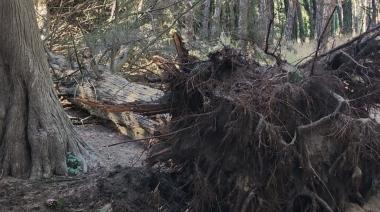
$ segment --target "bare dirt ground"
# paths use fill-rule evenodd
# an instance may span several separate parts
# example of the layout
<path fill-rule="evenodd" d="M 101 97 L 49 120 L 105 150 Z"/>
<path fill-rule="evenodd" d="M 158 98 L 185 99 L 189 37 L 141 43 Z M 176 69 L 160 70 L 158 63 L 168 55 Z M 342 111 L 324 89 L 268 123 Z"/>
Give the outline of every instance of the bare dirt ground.
<path fill-rule="evenodd" d="M 76 125 L 76 129 L 83 139 L 91 148 L 98 157 L 102 167 L 89 173 L 73 177 L 55 177 L 50 179 L 38 180 L 28 180 L 9 178 L 0 179 L 0 212 L 17 211 L 97 211 L 101 212 L 120 211 L 156 211 L 151 200 L 152 191 L 157 185 L 156 178 L 152 172 L 142 167 L 145 159 L 145 145 L 142 143 L 131 142 L 111 147 L 104 147 L 111 144 L 118 143 L 128 140 L 126 136 L 121 135 L 109 126 L 100 124 L 95 119 L 94 123 L 82 125 Z M 83 120 L 87 115 L 77 111 L 69 111 L 69 116 L 78 118 L 78 120 Z M 48 206 L 48 201 L 52 202 L 53 206 Z"/>

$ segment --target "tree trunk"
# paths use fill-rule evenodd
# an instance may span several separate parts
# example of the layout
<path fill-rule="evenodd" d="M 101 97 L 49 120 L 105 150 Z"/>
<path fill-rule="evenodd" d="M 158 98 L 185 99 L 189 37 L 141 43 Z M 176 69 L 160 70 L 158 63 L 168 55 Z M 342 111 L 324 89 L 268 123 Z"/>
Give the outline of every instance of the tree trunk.
<path fill-rule="evenodd" d="M 339 32 L 340 34 L 343 30 L 344 26 L 343 22 L 344 24 L 343 18 L 344 20 L 343 3 L 342 5 L 343 0 L 337 0 L 338 13 L 339 27 Z"/>
<path fill-rule="evenodd" d="M 293 38 L 294 37 L 292 37 L 295 20 L 297 8 L 296 5 L 297 4 L 296 0 L 289 0 L 287 5 L 287 22 L 285 30 L 285 37 L 289 40 Z"/>
<path fill-rule="evenodd" d="M 53 84 L 48 71 L 47 60 L 38 33 L 38 29 L 32 1 L 24 0 L 1 0 L 0 5 L 0 18 L 2 22 L 0 26 L 0 75 L 1 81 L 0 86 L 0 172 L 2 176 L 27 177 L 36 178 L 49 177 L 54 174 L 61 175 L 67 175 L 66 155 L 69 151 L 73 153 L 82 160 L 82 165 L 85 172 L 86 164 L 84 159 L 89 155 L 83 142 L 74 129 L 58 100 L 52 86 Z"/>
<path fill-rule="evenodd" d="M 269 45 L 270 44 L 273 37 L 274 32 L 273 29 L 274 23 L 273 25 L 274 19 L 274 4 L 273 0 L 260 0 L 259 3 L 259 14 L 257 24 L 258 22 L 257 38 L 256 40 L 258 44 L 258 46 L 264 49 L 267 41 Z M 269 24 L 272 19 L 271 31 L 271 35 L 266 42 L 266 38 L 268 31 Z"/>
<path fill-rule="evenodd" d="M 235 3 L 234 1 L 230 1 L 229 3 L 228 1 L 229 11 L 229 18 L 230 28 L 231 32 L 235 32 L 237 23 L 236 25 L 235 7 Z"/>
<path fill-rule="evenodd" d="M 331 24 L 331 20 L 329 23 L 330 16 L 331 16 L 336 4 L 335 5 L 335 0 L 320 0 L 322 1 L 317 1 L 317 9 L 316 30 L 319 41 L 320 43 L 321 41 L 320 47 L 320 51 L 323 52 L 327 50 L 328 46 L 328 39 L 331 34 Z"/>
<path fill-rule="evenodd" d="M 105 72 L 95 81 L 91 80 L 92 79 L 87 80 L 76 87 L 71 87 L 60 86 L 60 91 L 65 95 L 72 98 L 72 102 L 86 110 L 92 115 L 106 120 L 110 120 L 118 130 L 121 133 L 128 136 L 133 139 L 139 139 L 153 135 L 158 126 L 158 122 L 153 120 L 148 117 L 132 112 L 127 105 L 131 105 L 135 103 L 147 103 L 152 102 L 156 103 L 165 95 L 162 91 L 146 86 L 130 82 L 122 77 Z M 101 104 L 105 102 L 112 105 L 120 105 L 116 108 L 104 108 Z M 70 85 L 73 83 L 67 83 Z"/>
<path fill-rule="evenodd" d="M 304 22 L 303 18 L 302 13 L 301 5 L 299 1 L 296 2 L 297 11 L 298 25 L 299 31 L 298 29 L 299 33 L 299 37 L 303 43 L 305 40 L 305 31 Z"/>
<path fill-rule="evenodd" d="M 310 38 L 314 38 L 315 24 L 314 14 L 313 9 L 313 1 L 305 0 L 303 0 L 305 10 L 309 18 L 309 36 Z"/>
<path fill-rule="evenodd" d="M 352 4 L 351 0 L 343 0 L 342 6 L 343 8 L 343 32 L 346 33 L 352 33 L 353 29 L 353 15 Z"/>
<path fill-rule="evenodd" d="M 194 21 L 194 16 L 192 6 L 193 8 L 192 2 L 191 0 L 187 0 L 185 4 L 186 4 L 186 8 L 187 12 L 185 16 L 185 22 L 186 26 L 185 28 L 186 38 L 190 41 L 194 40 L 195 38 Z"/>
<path fill-rule="evenodd" d="M 215 39 L 219 37 L 219 35 L 221 27 L 220 20 L 221 20 L 222 2 L 222 0 L 216 0 L 215 2 L 215 6 L 214 13 L 212 19 L 213 19 L 212 28 L 212 37 Z"/>
<path fill-rule="evenodd" d="M 247 50 L 247 46 L 248 42 L 247 43 L 248 29 L 248 14 L 249 4 L 249 0 L 240 0 L 239 5 L 239 31 L 240 47 L 242 48 L 242 52 L 244 52 L 244 54 Z"/>
<path fill-rule="evenodd" d="M 359 22 L 358 11 L 358 2 L 355 1 L 357 0 L 353 0 L 351 1 L 352 3 L 352 20 L 353 30 L 353 34 L 355 35 L 360 32 L 359 26 L 360 26 Z"/>
<path fill-rule="evenodd" d="M 205 3 L 203 11 L 203 15 L 202 28 L 202 36 L 206 38 L 208 38 L 209 34 L 209 18 L 210 14 L 211 0 L 206 0 Z"/>
<path fill-rule="evenodd" d="M 372 26 L 376 26 L 377 22 L 377 12 L 378 14 L 377 6 L 377 2 L 376 0 L 372 0 L 372 11 L 371 20 L 371 24 Z"/>
<path fill-rule="evenodd" d="M 320 37 L 323 30 L 324 24 L 324 1 L 326 0 L 317 0 L 316 3 L 316 12 L 315 10 L 316 16 L 315 27 L 316 27 L 315 31 L 318 39 L 318 37 Z"/>

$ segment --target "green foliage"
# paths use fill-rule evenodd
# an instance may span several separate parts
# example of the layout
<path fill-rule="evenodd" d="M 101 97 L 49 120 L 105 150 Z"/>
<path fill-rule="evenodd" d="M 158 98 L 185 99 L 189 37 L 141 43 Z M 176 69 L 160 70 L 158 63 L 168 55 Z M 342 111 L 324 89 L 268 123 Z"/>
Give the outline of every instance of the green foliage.
<path fill-rule="evenodd" d="M 81 167 L 82 163 L 80 159 L 73 154 L 74 153 L 69 152 L 66 156 L 66 162 L 68 169 L 68 174 L 71 176 L 75 176 L 81 173 L 82 172 L 82 168 Z"/>

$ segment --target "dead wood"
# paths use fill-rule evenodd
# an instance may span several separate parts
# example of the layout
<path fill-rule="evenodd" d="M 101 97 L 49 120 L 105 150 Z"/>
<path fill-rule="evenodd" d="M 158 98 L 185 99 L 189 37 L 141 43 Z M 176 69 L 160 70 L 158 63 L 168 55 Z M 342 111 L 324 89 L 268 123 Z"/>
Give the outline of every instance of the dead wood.
<path fill-rule="evenodd" d="M 346 53 L 337 58 L 337 52 L 317 57 L 302 67 L 294 67 L 285 63 L 278 66 L 262 67 L 256 62 L 247 60 L 235 50 L 226 48 L 209 55 L 209 61 L 190 68 L 181 66 L 177 69 L 164 59 L 160 59 L 159 67 L 172 74 L 168 84 L 171 93 L 172 107 L 182 109 L 169 111 L 173 118 L 166 128 L 170 136 L 161 137 L 160 148 L 152 150 L 148 163 L 168 163 L 184 184 L 182 189 L 188 193 L 188 208 L 194 211 L 342 211 L 351 203 L 363 204 L 376 188 L 380 175 L 379 154 L 380 125 L 371 118 L 371 111 L 375 110 L 380 103 L 379 71 L 380 42 L 373 37 L 374 30 L 371 35 L 364 36 L 358 44 L 354 42 L 341 48 Z M 310 76 L 309 72 L 312 65 L 314 74 Z"/>
<path fill-rule="evenodd" d="M 164 95 L 162 91 L 140 84 L 131 82 L 120 76 L 110 73 L 108 70 L 101 67 L 102 71 L 99 75 L 91 75 L 92 71 L 88 66 L 86 70 L 79 72 L 67 69 L 67 65 L 62 65 L 55 60 L 50 59 L 52 66 L 56 68 L 55 72 L 57 73 L 59 81 L 57 81 L 60 96 L 64 96 L 78 106 L 86 110 L 92 115 L 106 120 L 110 120 L 120 132 L 134 139 L 143 138 L 152 135 L 160 123 L 156 120 L 147 116 L 152 115 L 165 113 L 169 110 L 167 104 L 160 102 Z M 59 57 L 61 61 L 65 64 L 65 60 Z"/>

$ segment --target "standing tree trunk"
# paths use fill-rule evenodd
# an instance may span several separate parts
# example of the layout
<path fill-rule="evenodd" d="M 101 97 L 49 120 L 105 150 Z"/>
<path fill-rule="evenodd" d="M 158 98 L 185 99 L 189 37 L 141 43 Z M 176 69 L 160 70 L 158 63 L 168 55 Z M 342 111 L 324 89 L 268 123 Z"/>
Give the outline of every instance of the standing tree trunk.
<path fill-rule="evenodd" d="M 231 32 L 235 33 L 236 27 L 237 23 L 236 25 L 235 7 L 235 1 L 230 1 L 229 3 L 228 1 L 229 11 L 229 18 L 230 28 Z"/>
<path fill-rule="evenodd" d="M 309 17 L 309 36 L 310 38 L 314 38 L 315 36 L 315 23 L 314 14 L 313 5 L 313 1 L 305 0 L 303 0 L 304 7 L 308 17 Z"/>
<path fill-rule="evenodd" d="M 315 31 L 318 39 L 318 37 L 320 37 L 323 30 L 324 24 L 324 14 L 325 0 L 316 0 L 315 3 L 316 3 L 315 7 L 316 11 L 315 10 L 316 17 L 315 26 L 316 28 Z"/>
<path fill-rule="evenodd" d="M 299 1 L 296 2 L 297 12 L 298 25 L 299 31 L 298 29 L 299 33 L 299 37 L 303 43 L 305 41 L 306 35 L 304 22 L 302 14 L 302 10 L 301 5 Z"/>
<path fill-rule="evenodd" d="M 338 9 L 337 10 L 338 14 L 339 26 L 339 33 L 342 33 L 344 26 L 344 20 L 343 22 L 344 17 L 343 14 L 344 16 L 343 3 L 342 4 L 343 0 L 337 0 L 337 5 Z"/>
<path fill-rule="evenodd" d="M 331 15 L 333 15 L 332 13 L 334 10 L 336 5 L 336 1 L 334 0 L 320 0 L 322 1 L 317 1 L 317 13 L 316 26 L 317 26 L 316 30 L 318 38 L 318 41 L 321 42 L 320 47 L 320 51 L 323 52 L 327 50 L 328 46 L 328 39 L 331 34 L 331 24 L 331 20 L 329 21 Z"/>
<path fill-rule="evenodd" d="M 222 4 L 222 0 L 216 0 L 215 2 L 215 6 L 214 13 L 212 19 L 213 20 L 212 27 L 212 32 L 211 30 L 212 37 L 216 39 L 218 37 L 219 37 L 220 32 L 221 28 L 221 24 L 220 22 L 221 18 Z"/>
<path fill-rule="evenodd" d="M 359 34 L 360 28 L 359 30 L 360 25 L 359 21 L 358 6 L 359 8 L 358 4 L 359 3 L 355 1 L 357 0 L 355 0 L 350 1 L 352 2 L 352 21 L 353 33 L 355 36 L 358 32 Z"/>
<path fill-rule="evenodd" d="M 371 20 L 371 26 L 376 26 L 377 22 L 377 12 L 378 14 L 377 6 L 377 2 L 376 0 L 372 0 L 372 9 L 371 13 L 372 11 Z"/>
<path fill-rule="evenodd" d="M 248 11 L 250 7 L 249 6 L 249 0 L 240 0 L 239 5 L 239 28 L 238 26 L 239 32 L 240 46 L 242 49 L 242 50 L 244 54 L 247 50 L 247 46 L 248 42 L 247 43 L 248 31 Z"/>
<path fill-rule="evenodd" d="M 193 7 L 192 2 L 192 0 L 187 0 L 185 4 L 186 4 L 186 12 L 187 10 L 185 17 L 185 21 L 186 29 L 185 27 L 186 38 L 190 41 L 194 40 L 195 38 L 194 21 L 194 15 L 192 7 Z"/>
<path fill-rule="evenodd" d="M 292 36 L 293 32 L 294 25 L 296 16 L 297 6 L 296 8 L 297 1 L 295 0 L 288 0 L 287 5 L 287 23 L 285 29 L 285 34 L 284 32 L 285 37 L 289 40 L 293 38 Z"/>
<path fill-rule="evenodd" d="M 85 171 L 86 167 L 85 159 L 89 156 L 80 137 L 78 136 L 60 104 L 52 87 L 53 83 L 50 78 L 46 56 L 43 50 L 42 42 L 39 38 L 36 18 L 33 8 L 33 1 L 25 0 L 0 0 L 0 7 L 0 81 L 0 174 L 4 176 L 27 177 L 36 178 L 49 177 L 54 174 L 61 175 L 67 175 L 66 155 L 70 152 L 82 160 L 82 165 Z"/>
<path fill-rule="evenodd" d="M 259 14 L 257 18 L 258 19 L 257 24 L 258 22 L 257 33 L 257 39 L 256 39 L 258 46 L 264 49 L 267 42 L 270 44 L 273 37 L 274 31 L 273 33 L 274 23 L 273 25 L 274 19 L 274 1 L 272 0 L 260 0 L 259 2 L 259 6 L 258 11 L 259 9 Z M 268 29 L 270 21 L 272 21 L 271 30 L 270 28 L 271 32 L 270 36 L 266 42 L 266 37 L 269 29 Z"/>
<path fill-rule="evenodd" d="M 347 34 L 348 33 L 352 33 L 353 31 L 353 15 L 352 4 L 351 0 L 343 0 L 342 6 L 343 8 L 343 32 Z"/>
<path fill-rule="evenodd" d="M 209 24 L 211 1 L 212 0 L 206 0 L 205 3 L 203 11 L 202 29 L 202 34 L 204 38 L 208 38 L 209 34 Z"/>

